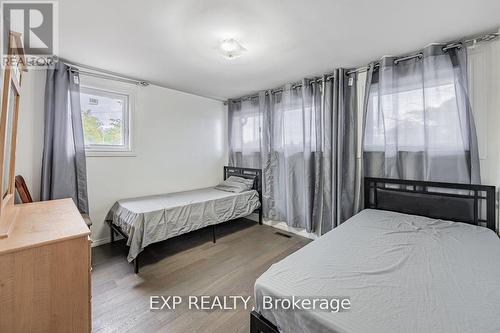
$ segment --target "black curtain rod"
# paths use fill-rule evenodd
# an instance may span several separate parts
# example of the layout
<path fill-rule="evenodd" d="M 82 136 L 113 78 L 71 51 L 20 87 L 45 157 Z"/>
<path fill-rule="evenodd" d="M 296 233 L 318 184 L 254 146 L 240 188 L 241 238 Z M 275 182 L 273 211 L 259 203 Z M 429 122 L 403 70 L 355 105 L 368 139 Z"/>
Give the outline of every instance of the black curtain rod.
<path fill-rule="evenodd" d="M 252 94 L 254 95 L 250 95 L 235 99 L 231 99 L 227 101 L 224 101 L 224 105 L 227 105 L 229 101 L 233 102 L 233 103 L 242 101 L 249 100 L 256 98 L 260 95 L 258 94 Z M 324 78 L 312 79 L 310 80 L 309 84 L 313 85 L 311 84 L 323 83 L 324 80 L 329 81 L 333 80 L 334 76 L 335 75 L 329 74 L 325 75 L 324 74 Z M 275 89 L 270 89 L 266 90 L 265 95 L 269 95 L 270 93 L 274 94 L 283 92 L 283 88 L 277 88 Z M 291 88 L 294 89 L 302 87 L 302 83 L 295 83 L 291 85 Z"/>
<path fill-rule="evenodd" d="M 448 43 L 441 49 L 445 52 L 451 49 L 458 48 L 472 44 L 476 44 L 476 43 L 495 40 L 499 37 L 500 33 L 496 32 L 479 36 L 475 38 L 468 39 L 461 41 Z M 410 60 L 415 58 L 419 58 L 419 59 L 423 58 L 423 54 L 419 51 L 418 53 L 412 54 L 398 58 L 394 60 L 395 64 L 403 61 Z M 346 76 L 356 73 L 360 73 L 368 71 L 369 66 L 365 66 L 351 71 L 346 72 Z M 374 67 L 376 68 L 380 66 L 380 61 L 374 61 Z"/>

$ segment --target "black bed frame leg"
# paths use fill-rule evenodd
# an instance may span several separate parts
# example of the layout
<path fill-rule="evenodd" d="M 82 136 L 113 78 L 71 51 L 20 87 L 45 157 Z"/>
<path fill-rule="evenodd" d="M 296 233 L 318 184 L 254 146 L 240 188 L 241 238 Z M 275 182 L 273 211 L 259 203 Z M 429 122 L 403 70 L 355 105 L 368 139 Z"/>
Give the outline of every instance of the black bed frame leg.
<path fill-rule="evenodd" d="M 259 225 L 262 225 L 263 223 L 263 212 L 261 207 L 259 210 Z"/>
<path fill-rule="evenodd" d="M 138 255 L 134 260 L 134 273 L 137 274 L 139 273 L 139 266 Z"/>
<path fill-rule="evenodd" d="M 216 243 L 216 238 L 215 225 L 212 225 L 212 229 L 213 243 Z"/>
<path fill-rule="evenodd" d="M 262 316 L 254 310 L 250 312 L 250 333 L 279 333 L 279 331 L 276 326 L 275 326 Z"/>
<path fill-rule="evenodd" d="M 114 231 L 110 223 L 110 228 L 111 240 L 112 245 L 114 242 Z"/>
<path fill-rule="evenodd" d="M 258 321 L 257 315 L 252 312 L 251 311 L 250 318 L 250 333 L 260 333 L 258 327 L 259 324 Z"/>

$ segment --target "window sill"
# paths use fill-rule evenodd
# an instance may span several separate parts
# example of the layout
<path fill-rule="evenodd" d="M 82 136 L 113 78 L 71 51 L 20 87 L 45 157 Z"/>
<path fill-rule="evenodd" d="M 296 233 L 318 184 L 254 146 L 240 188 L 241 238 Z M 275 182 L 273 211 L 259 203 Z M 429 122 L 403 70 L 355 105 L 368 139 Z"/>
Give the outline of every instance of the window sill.
<path fill-rule="evenodd" d="M 136 157 L 137 155 L 135 152 L 131 151 L 86 151 L 85 153 L 86 157 Z"/>

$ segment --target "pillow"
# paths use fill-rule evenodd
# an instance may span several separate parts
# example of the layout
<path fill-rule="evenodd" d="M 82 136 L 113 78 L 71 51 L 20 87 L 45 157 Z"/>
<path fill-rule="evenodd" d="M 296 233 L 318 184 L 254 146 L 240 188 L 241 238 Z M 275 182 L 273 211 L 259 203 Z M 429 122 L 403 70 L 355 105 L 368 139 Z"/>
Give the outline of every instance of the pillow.
<path fill-rule="evenodd" d="M 241 183 L 245 184 L 248 188 L 249 189 L 251 189 L 253 186 L 254 182 L 254 178 L 246 178 L 234 176 L 230 176 L 227 180 L 227 181 Z"/>
<path fill-rule="evenodd" d="M 254 181 L 253 179 L 248 179 L 240 177 L 232 176 L 230 176 L 230 177 L 215 187 L 215 189 L 216 189 L 228 192 L 237 193 L 241 193 L 248 190 L 252 189 Z"/>

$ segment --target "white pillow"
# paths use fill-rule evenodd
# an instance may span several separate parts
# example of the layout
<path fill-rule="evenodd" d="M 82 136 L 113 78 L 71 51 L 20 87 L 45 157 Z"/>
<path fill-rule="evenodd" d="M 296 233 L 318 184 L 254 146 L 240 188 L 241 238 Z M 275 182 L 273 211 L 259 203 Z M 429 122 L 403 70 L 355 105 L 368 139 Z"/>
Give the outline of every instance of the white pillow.
<path fill-rule="evenodd" d="M 241 193 L 248 190 L 252 189 L 254 181 L 253 179 L 248 179 L 240 177 L 232 176 L 230 176 L 230 177 L 215 187 L 215 189 L 216 189 L 228 192 L 237 193 Z"/>
<path fill-rule="evenodd" d="M 253 186 L 254 182 L 254 178 L 246 178 L 235 176 L 230 176 L 227 180 L 227 181 L 241 183 L 245 184 L 248 188 L 249 189 L 251 189 Z"/>

